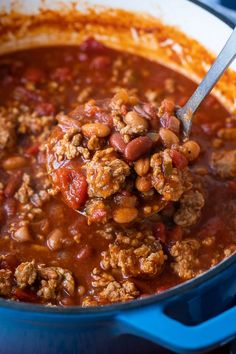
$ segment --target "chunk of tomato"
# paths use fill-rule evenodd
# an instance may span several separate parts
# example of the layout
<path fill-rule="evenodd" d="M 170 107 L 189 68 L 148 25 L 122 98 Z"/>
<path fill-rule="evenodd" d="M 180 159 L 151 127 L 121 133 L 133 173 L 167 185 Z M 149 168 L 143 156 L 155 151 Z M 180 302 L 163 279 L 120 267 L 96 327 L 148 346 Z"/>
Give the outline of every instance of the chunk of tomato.
<path fill-rule="evenodd" d="M 63 198 L 65 202 L 70 208 L 77 209 L 84 205 L 88 197 L 87 192 L 87 184 L 85 176 L 84 176 L 79 168 L 77 170 L 70 166 L 63 166 L 56 171 L 56 182 L 62 194 Z"/>

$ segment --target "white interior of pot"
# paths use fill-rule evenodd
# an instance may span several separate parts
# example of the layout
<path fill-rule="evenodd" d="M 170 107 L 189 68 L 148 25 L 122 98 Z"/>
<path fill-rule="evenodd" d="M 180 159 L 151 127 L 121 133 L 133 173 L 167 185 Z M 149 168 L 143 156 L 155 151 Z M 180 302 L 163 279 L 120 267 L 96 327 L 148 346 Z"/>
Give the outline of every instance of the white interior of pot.
<path fill-rule="evenodd" d="M 152 16 L 160 19 L 167 25 L 175 26 L 190 37 L 197 40 L 211 52 L 215 54 L 219 53 L 230 34 L 232 30 L 229 26 L 212 14 L 192 2 L 185 0 L 170 0 L 166 1 L 160 0 L 147 0 L 143 1 L 139 0 L 134 1 L 120 0 L 113 0 L 112 2 L 109 0 L 90 0 L 86 1 L 78 1 L 77 9 L 86 11 L 86 5 L 93 6 L 104 6 L 110 8 L 119 8 L 135 12 L 147 13 Z M 36 13 L 40 8 L 57 9 L 69 7 L 71 3 L 76 3 L 72 0 L 48 0 L 42 1 L 38 0 L 30 1 L 18 0 L 14 5 L 15 10 L 25 13 Z M 2 0 L 0 6 L 0 10 L 10 11 L 10 2 L 7 0 Z M 236 71 L 236 61 L 230 67 Z"/>

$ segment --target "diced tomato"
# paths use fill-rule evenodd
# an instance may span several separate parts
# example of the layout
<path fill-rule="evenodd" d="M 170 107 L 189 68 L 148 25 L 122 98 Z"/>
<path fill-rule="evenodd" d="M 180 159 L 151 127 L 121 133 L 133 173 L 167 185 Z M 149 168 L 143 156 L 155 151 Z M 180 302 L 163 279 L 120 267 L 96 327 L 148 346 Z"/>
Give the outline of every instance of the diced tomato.
<path fill-rule="evenodd" d="M 24 289 L 25 290 L 17 288 L 13 290 L 13 295 L 17 297 L 20 301 L 29 302 L 36 302 L 38 300 L 37 295 L 28 290 Z"/>
<path fill-rule="evenodd" d="M 170 155 L 172 159 L 172 161 L 175 167 L 179 169 L 183 169 L 184 168 L 188 165 L 188 161 L 184 155 L 180 152 L 176 150 L 170 150 Z"/>
<path fill-rule="evenodd" d="M 164 224 L 160 222 L 155 225 L 154 224 L 153 231 L 154 237 L 163 243 L 167 242 L 166 241 L 166 231 L 165 226 Z"/>
<path fill-rule="evenodd" d="M 59 187 L 63 197 L 66 203 L 70 208 L 77 209 L 84 205 L 88 197 L 87 192 L 87 183 L 85 177 L 80 170 L 81 169 L 76 170 L 70 166 L 65 166 L 60 168 L 56 171 L 57 183 Z"/>
<path fill-rule="evenodd" d="M 39 144 L 35 144 L 29 147 L 25 150 L 25 155 L 28 156 L 34 156 L 38 154 L 39 150 Z"/>

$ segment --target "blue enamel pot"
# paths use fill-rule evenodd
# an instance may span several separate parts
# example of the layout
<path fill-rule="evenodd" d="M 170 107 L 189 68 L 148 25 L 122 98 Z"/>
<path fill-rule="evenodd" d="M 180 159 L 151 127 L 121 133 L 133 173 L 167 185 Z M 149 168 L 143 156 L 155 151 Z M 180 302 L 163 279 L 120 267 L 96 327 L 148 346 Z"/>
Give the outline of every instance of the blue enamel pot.
<path fill-rule="evenodd" d="M 84 308 L 72 307 L 68 308 L 46 307 L 3 300 L 0 301 L 0 353 L 9 354 L 95 354 L 126 353 L 125 342 L 127 333 L 133 335 L 144 338 L 157 344 L 179 353 L 200 353 L 230 341 L 236 337 L 236 304 L 235 300 L 236 288 L 236 253 L 222 263 L 197 278 L 169 290 L 161 294 L 127 303 L 103 307 Z"/>
<path fill-rule="evenodd" d="M 102 307 L 83 308 L 73 307 L 64 308 L 48 307 L 4 300 L 0 298 L 0 354 L 106 354 L 131 353 L 130 349 L 125 343 L 128 335 L 137 336 L 179 353 L 200 353 L 233 340 L 236 336 L 236 253 L 210 270 L 198 277 L 160 294 L 126 303 Z M 112 2 L 105 0 L 99 2 L 106 5 L 124 8 L 130 10 L 148 11 L 155 16 L 155 11 L 160 12 L 168 23 L 179 26 L 191 36 L 198 37 L 211 51 L 211 44 L 220 49 L 230 31 L 230 24 L 220 16 L 212 13 L 208 8 L 202 8 L 196 1 L 176 0 L 162 1 L 130 2 L 119 0 Z M 208 36 L 203 28 L 195 23 L 190 21 L 193 16 L 201 23 L 208 21 L 214 27 Z M 22 12 L 28 5 L 36 9 L 38 1 L 31 2 L 22 1 Z M 1 6 L 9 7 L 9 2 L 1 0 Z M 132 352 L 141 353 L 138 347 Z M 217 35 L 219 40 L 215 41 Z"/>

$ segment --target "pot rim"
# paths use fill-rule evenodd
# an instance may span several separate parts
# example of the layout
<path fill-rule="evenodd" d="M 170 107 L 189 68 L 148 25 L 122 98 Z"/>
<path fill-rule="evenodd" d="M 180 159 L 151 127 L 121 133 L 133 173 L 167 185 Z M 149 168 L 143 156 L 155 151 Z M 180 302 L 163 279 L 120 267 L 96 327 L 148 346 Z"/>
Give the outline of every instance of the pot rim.
<path fill-rule="evenodd" d="M 51 307 L 40 304 L 35 304 L 0 298 L 0 309 L 11 310 L 23 312 L 29 312 L 39 314 L 68 315 L 89 315 L 91 316 L 97 314 L 103 315 L 114 314 L 115 312 L 152 304 L 155 302 L 160 302 L 169 298 L 180 294 L 184 294 L 188 291 L 192 290 L 194 287 L 199 286 L 206 281 L 224 271 L 234 263 L 236 263 L 236 252 L 234 254 L 223 260 L 215 266 L 202 274 L 183 283 L 181 283 L 159 294 L 154 294 L 141 299 L 132 300 L 124 303 L 117 303 L 109 305 L 88 307 L 75 306 L 67 307 L 53 306 Z M 230 27 L 234 29 L 235 24 L 228 18 L 209 6 L 200 2 L 199 0 L 187 0 L 203 9 L 216 17 Z"/>

